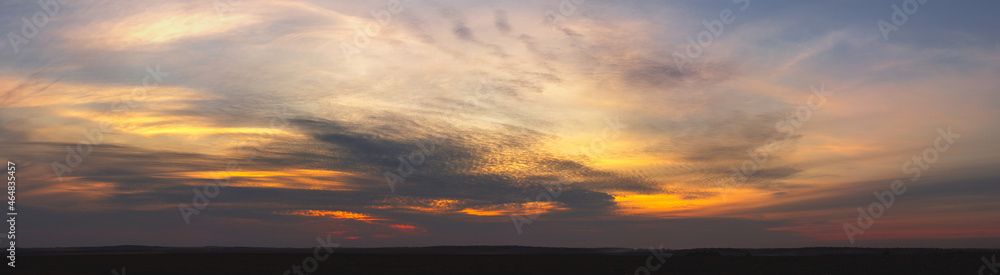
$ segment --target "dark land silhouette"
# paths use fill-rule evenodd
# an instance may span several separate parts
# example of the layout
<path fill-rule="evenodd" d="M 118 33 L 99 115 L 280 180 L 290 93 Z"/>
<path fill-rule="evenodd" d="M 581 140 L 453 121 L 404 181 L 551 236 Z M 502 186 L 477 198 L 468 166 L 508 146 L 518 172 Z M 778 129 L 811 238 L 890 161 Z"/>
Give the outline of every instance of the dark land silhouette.
<path fill-rule="evenodd" d="M 318 268 L 312 273 L 302 269 L 301 274 L 634 274 L 638 268 L 645 266 L 652 253 L 646 249 L 608 248 L 553 248 L 510 246 L 439 246 L 412 248 L 336 248 L 329 258 L 318 262 Z M 1000 249 L 857 248 L 815 248 L 762 249 L 710 248 L 700 249 L 666 250 L 673 255 L 651 274 L 976 274 L 983 263 L 981 258 L 999 254 Z M 19 250 L 15 274 L 113 274 L 112 269 L 122 275 L 173 274 L 285 274 L 295 265 L 302 266 L 304 259 L 313 256 L 313 248 L 202 247 L 192 248 L 134 246 L 79 248 L 39 248 Z M 653 266 L 658 266 L 657 260 L 652 259 Z M 984 274 L 992 274 L 988 268 Z"/>

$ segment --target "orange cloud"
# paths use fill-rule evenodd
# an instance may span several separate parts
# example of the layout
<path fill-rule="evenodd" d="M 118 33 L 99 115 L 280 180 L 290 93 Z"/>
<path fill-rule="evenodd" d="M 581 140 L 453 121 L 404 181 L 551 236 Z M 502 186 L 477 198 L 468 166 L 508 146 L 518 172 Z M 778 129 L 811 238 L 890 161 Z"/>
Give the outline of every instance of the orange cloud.
<path fill-rule="evenodd" d="M 278 188 L 295 189 L 351 191 L 355 188 L 342 180 L 355 175 L 348 172 L 325 170 L 303 169 L 286 169 L 275 171 L 248 170 L 240 171 L 208 171 L 180 172 L 157 175 L 158 177 L 175 178 L 208 179 L 241 178 L 237 180 L 231 180 L 229 186 L 264 188 Z"/>
<path fill-rule="evenodd" d="M 353 212 L 341 211 L 319 210 L 299 210 L 295 211 L 291 211 L 282 213 L 279 214 L 301 216 L 328 217 L 338 219 L 348 219 L 369 222 L 384 220 L 385 219 L 381 219 L 375 218 L 366 214 Z"/>
<path fill-rule="evenodd" d="M 536 215 L 549 213 L 555 211 L 569 210 L 557 202 L 528 202 L 526 203 L 515 203 L 499 204 L 466 208 L 460 211 L 463 213 L 476 216 L 500 216 L 523 215 Z"/>

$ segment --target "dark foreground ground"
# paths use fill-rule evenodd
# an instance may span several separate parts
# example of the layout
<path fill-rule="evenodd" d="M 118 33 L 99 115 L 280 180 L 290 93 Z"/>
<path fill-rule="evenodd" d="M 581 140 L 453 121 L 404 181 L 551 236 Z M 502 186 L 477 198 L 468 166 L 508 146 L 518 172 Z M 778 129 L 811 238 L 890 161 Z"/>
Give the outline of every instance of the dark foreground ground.
<path fill-rule="evenodd" d="M 561 254 L 557 252 L 537 254 L 481 254 L 469 255 L 447 254 L 392 254 L 351 251 L 333 254 L 329 259 L 319 262 L 317 271 L 301 274 L 647 274 L 642 272 L 635 273 L 637 268 L 645 266 L 650 253 L 641 250 L 632 252 Z M 907 255 L 886 255 L 881 253 L 791 256 L 744 256 L 721 256 L 728 253 L 705 252 L 689 253 L 680 252 L 665 260 L 664 265 L 651 274 L 978 274 L 984 255 L 988 260 L 997 251 L 945 251 Z M 224 251 L 183 253 L 179 252 L 146 251 L 117 254 L 122 252 L 93 252 L 72 254 L 58 253 L 31 253 L 17 258 L 17 268 L 4 267 L 2 274 L 109 274 L 134 275 L 157 274 L 270 274 L 281 275 L 293 265 L 299 265 L 313 253 Z M 983 274 L 994 274 L 988 267 Z"/>

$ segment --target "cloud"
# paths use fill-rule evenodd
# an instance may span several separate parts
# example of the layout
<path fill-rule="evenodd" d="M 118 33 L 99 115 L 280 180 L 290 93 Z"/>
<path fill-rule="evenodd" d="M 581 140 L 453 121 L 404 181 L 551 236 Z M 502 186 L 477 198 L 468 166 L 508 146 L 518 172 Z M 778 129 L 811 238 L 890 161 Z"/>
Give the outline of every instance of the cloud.
<path fill-rule="evenodd" d="M 503 10 L 496 10 L 495 15 L 495 25 L 496 29 L 502 33 L 508 33 L 511 31 L 511 27 L 508 22 L 507 13 Z"/>
<path fill-rule="evenodd" d="M 891 42 L 882 41 L 868 18 L 878 18 L 887 7 L 860 3 L 848 5 L 793 3 L 754 5 L 687 66 L 680 70 L 671 54 L 703 29 L 701 14 L 718 14 L 720 6 L 634 2 L 586 2 L 555 28 L 541 18 L 550 5 L 524 2 L 403 1 L 402 10 L 384 25 L 370 15 L 386 3 L 287 1 L 244 1 L 221 15 L 210 3 L 163 1 L 125 3 L 87 0 L 66 5 L 20 54 L 0 47 L 0 150 L 22 164 L 38 189 L 25 190 L 25 207 L 44 223 L 39 244 L 78 245 L 142 244 L 173 243 L 289 246 L 303 235 L 334 234 L 359 246 L 450 244 L 516 244 L 570 246 L 647 246 L 650 238 L 668 231 L 679 246 L 806 246 L 838 238 L 834 228 L 889 178 L 900 177 L 899 165 L 933 144 L 934 129 L 951 125 L 965 137 L 931 171 L 944 178 L 919 183 L 899 202 L 898 219 L 886 217 L 883 238 L 930 238 L 907 225 L 957 238 L 990 238 L 997 234 L 961 230 L 957 225 L 993 228 L 971 214 L 984 215 L 996 157 L 996 76 L 998 55 L 980 25 L 940 20 L 949 11 L 968 11 L 968 18 L 987 20 L 991 16 L 960 5 L 924 10 Z M 243 171 L 229 173 L 235 180 L 187 227 L 177 212 L 177 204 L 191 202 L 194 189 L 212 182 L 234 160 Z M 770 138 L 785 137 L 744 189 L 718 186 Z M 50 165 L 60 161 L 103 122 L 117 123 L 61 183 Z M 810 86 L 822 84 L 835 94 L 790 136 L 774 127 L 809 101 Z M 158 67 L 171 74 L 125 112 L 112 110 L 141 87 L 147 67 Z M 435 150 L 390 192 L 384 172 L 398 170 L 403 159 L 433 143 Z M 545 211 L 520 240 L 507 216 L 533 206 Z M 0 24 L 15 28 L 36 6 L 13 3 L 0 12 Z M 551 202 L 533 202 L 549 183 L 565 180 L 561 194 Z M 604 119 L 620 119 L 628 126 L 612 139 Z M 960 220 L 953 226 L 921 222 L 920 210 L 944 224 L 950 214 Z M 341 46 L 362 46 L 348 61 Z M 253 237 L 270 232 L 284 232 L 264 241 Z M 94 227 L 70 231 L 89 219 Z M 942 33 L 955 41 L 933 42 Z M 381 29 L 365 33 L 375 23 Z"/>

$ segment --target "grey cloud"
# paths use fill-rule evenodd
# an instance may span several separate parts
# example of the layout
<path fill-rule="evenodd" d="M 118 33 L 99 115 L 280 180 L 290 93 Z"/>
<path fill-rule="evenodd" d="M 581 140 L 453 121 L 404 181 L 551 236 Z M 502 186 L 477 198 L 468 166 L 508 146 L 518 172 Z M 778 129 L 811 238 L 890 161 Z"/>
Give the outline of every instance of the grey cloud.
<path fill-rule="evenodd" d="M 510 32 L 511 28 L 510 24 L 508 22 L 506 11 L 502 10 L 496 10 L 495 13 L 495 26 L 501 33 L 505 33 L 505 34 Z"/>
<path fill-rule="evenodd" d="M 455 35 L 457 37 L 464 40 L 471 41 L 476 41 L 476 39 L 474 38 L 472 30 L 468 28 L 465 24 L 460 22 L 456 22 L 453 27 L 452 31 Z"/>

